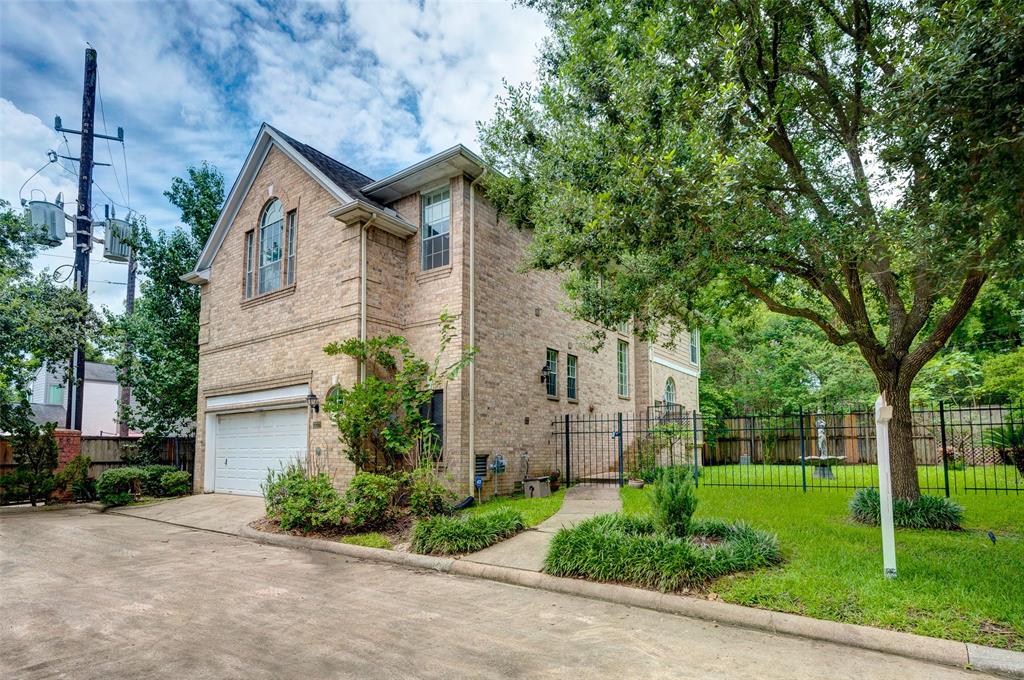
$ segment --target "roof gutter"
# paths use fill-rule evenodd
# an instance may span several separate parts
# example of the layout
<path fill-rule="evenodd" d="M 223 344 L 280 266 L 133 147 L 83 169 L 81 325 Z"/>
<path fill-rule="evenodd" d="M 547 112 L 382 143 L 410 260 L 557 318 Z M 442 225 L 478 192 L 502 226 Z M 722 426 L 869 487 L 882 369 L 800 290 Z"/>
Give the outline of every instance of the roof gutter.
<path fill-rule="evenodd" d="M 194 285 L 202 285 L 208 283 L 211 271 L 210 267 L 199 270 L 194 270 L 186 274 L 179 277 L 179 280 Z"/>

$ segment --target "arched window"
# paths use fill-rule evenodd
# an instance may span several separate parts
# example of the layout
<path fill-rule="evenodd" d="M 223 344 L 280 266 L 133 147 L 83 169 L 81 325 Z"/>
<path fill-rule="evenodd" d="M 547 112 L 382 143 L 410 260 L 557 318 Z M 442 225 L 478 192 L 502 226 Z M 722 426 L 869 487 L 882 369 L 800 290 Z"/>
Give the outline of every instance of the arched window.
<path fill-rule="evenodd" d="M 274 199 L 265 207 L 260 221 L 259 236 L 259 253 L 258 290 L 260 294 L 275 290 L 281 286 L 282 280 L 283 234 L 283 209 L 280 200 Z"/>
<path fill-rule="evenodd" d="M 675 404 L 677 396 L 676 393 L 676 385 L 673 378 L 669 377 L 666 381 L 664 391 L 664 401 L 668 404 Z"/>

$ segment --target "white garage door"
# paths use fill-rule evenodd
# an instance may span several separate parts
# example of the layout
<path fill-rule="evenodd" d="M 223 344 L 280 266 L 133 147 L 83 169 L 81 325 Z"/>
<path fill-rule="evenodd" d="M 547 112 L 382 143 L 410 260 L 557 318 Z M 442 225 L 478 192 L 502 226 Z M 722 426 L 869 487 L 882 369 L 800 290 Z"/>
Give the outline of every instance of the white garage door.
<path fill-rule="evenodd" d="M 218 416 L 215 444 L 215 492 L 249 495 L 261 495 L 260 485 L 265 480 L 269 469 L 278 469 L 291 462 L 306 457 L 307 413 L 306 408 L 300 408 L 222 415 Z"/>

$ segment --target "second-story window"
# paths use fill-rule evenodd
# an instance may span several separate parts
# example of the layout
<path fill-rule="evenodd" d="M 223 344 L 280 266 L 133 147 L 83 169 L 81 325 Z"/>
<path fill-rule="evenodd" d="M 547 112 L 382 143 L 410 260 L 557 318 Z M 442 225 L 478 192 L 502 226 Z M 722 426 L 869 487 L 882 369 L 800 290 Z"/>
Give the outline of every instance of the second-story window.
<path fill-rule="evenodd" d="M 578 398 L 577 363 L 577 356 L 569 354 L 567 356 L 567 380 L 566 384 L 567 394 L 567 399 L 575 402 Z"/>
<path fill-rule="evenodd" d="M 245 298 L 251 298 L 254 292 L 255 258 L 255 232 L 251 230 L 245 233 Z"/>
<path fill-rule="evenodd" d="M 425 271 L 449 264 L 450 200 L 450 194 L 448 186 L 422 195 L 421 241 L 422 255 L 422 270 Z"/>
<path fill-rule="evenodd" d="M 620 339 L 617 344 L 617 384 L 618 396 L 625 398 L 629 396 L 629 343 Z"/>
<path fill-rule="evenodd" d="M 558 393 L 557 377 L 558 357 L 558 350 L 547 349 L 546 360 L 547 373 L 546 388 L 547 395 L 550 397 L 557 397 Z"/>
<path fill-rule="evenodd" d="M 699 364 L 699 337 L 697 331 L 690 331 L 689 337 L 690 341 L 690 359 L 692 364 L 697 365 Z"/>
<path fill-rule="evenodd" d="M 297 214 L 297 210 L 292 210 L 287 213 L 286 224 L 286 238 L 287 250 L 286 273 L 286 283 L 290 285 L 295 282 L 295 275 Z"/>
<path fill-rule="evenodd" d="M 266 206 L 260 221 L 259 242 L 258 293 L 263 294 L 280 288 L 282 284 L 283 228 L 283 210 L 280 201 L 275 199 Z"/>

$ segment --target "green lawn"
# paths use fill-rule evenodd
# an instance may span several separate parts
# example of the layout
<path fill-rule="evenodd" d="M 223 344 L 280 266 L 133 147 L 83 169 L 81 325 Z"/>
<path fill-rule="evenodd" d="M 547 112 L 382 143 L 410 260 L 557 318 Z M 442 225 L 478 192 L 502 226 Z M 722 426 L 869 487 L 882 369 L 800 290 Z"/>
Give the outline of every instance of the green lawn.
<path fill-rule="evenodd" d="M 741 520 L 777 533 L 786 561 L 781 567 L 721 578 L 710 586 L 725 601 L 833 620 L 868 625 L 1024 651 L 1024 495 L 964 494 L 954 498 L 965 507 L 965 531 L 898 530 L 896 537 L 899 577 L 893 581 L 883 579 L 879 529 L 853 524 L 847 517 L 847 505 L 853 492 L 842 492 L 700 487 L 697 515 Z M 638 490 L 626 487 L 621 490 L 625 513 L 641 513 L 649 510 L 648 489 Z M 985 533 L 991 529 L 998 537 L 993 546 Z"/>
<path fill-rule="evenodd" d="M 800 465 L 717 465 L 700 467 L 700 482 L 711 485 L 748 485 L 802 487 L 804 475 Z M 1024 481 L 1012 465 L 991 465 L 987 466 L 970 466 L 960 470 L 949 468 L 949 485 L 952 494 L 978 489 L 1024 491 Z M 814 467 L 808 463 L 805 472 L 808 488 L 877 486 L 878 474 L 876 465 L 842 465 L 831 467 L 835 480 L 818 479 L 813 476 Z M 942 465 L 919 465 L 917 469 L 921 487 L 934 495 L 944 494 L 945 477 Z"/>
<path fill-rule="evenodd" d="M 367 532 L 343 537 L 338 540 L 342 543 L 376 548 L 389 549 L 393 547 L 391 542 L 387 537 L 380 533 L 376 532 Z"/>
<path fill-rule="evenodd" d="M 561 507 L 565 494 L 565 489 L 563 488 L 544 498 L 525 498 L 520 495 L 509 497 L 500 496 L 494 499 L 473 506 L 462 512 L 469 514 L 475 514 L 492 510 L 503 507 L 510 507 L 521 512 L 526 527 L 532 527 L 544 521 L 556 513 Z"/>

